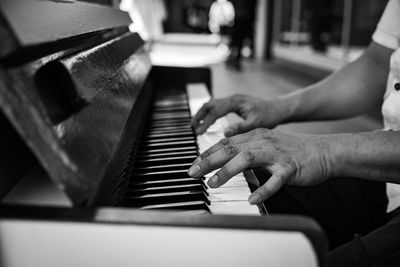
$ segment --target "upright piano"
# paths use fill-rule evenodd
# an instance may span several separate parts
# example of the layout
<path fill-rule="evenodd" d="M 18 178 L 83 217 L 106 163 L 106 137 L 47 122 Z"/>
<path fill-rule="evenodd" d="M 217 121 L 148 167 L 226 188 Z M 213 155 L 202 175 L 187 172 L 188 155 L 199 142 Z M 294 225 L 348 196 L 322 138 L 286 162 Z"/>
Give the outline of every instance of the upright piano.
<path fill-rule="evenodd" d="M 258 185 L 258 180 L 250 170 L 233 178 L 221 188 L 211 189 L 206 186 L 207 177 L 196 179 L 187 176 L 187 169 L 199 153 L 220 139 L 225 122 L 221 119 L 202 136 L 196 136 L 189 124 L 191 116 L 212 96 L 211 73 L 208 68 L 188 68 L 152 66 L 149 57 L 150 47 L 137 34 L 129 31 L 130 19 L 127 13 L 108 6 L 70 0 L 1 0 L 0 5 L 0 144 L 0 266 L 205 266 L 325 266 L 326 243 L 322 231 L 315 222 L 308 218 L 292 216 L 268 216 L 264 205 L 250 206 L 247 201 L 248 196 Z"/>

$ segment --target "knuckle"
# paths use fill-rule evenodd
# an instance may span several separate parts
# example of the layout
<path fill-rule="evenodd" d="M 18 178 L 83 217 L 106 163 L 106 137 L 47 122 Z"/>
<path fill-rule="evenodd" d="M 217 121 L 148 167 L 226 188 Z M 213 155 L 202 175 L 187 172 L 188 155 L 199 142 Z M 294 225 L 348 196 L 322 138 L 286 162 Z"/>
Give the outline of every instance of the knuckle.
<path fill-rule="evenodd" d="M 234 124 L 232 125 L 231 126 L 230 124 L 229 129 L 234 131 L 238 130 L 239 126 L 240 125 Z"/>
<path fill-rule="evenodd" d="M 208 109 L 208 115 L 213 118 L 216 117 L 217 117 L 217 110 L 213 107 L 212 107 Z"/>
<path fill-rule="evenodd" d="M 231 143 L 231 139 L 229 138 L 224 138 L 219 141 L 219 142 L 221 146 L 225 147 L 230 145 Z"/>
<path fill-rule="evenodd" d="M 225 147 L 224 146 L 224 151 L 227 156 L 231 157 L 235 156 L 238 152 L 238 149 L 234 146 L 230 145 Z"/>
<path fill-rule="evenodd" d="M 260 195 L 264 197 L 270 195 L 274 194 L 273 193 L 273 190 L 265 183 L 262 187 L 260 191 Z"/>
<path fill-rule="evenodd" d="M 237 107 L 245 103 L 246 103 L 247 96 L 243 94 L 237 94 L 233 95 L 231 99 L 231 103 L 236 107 Z"/>
<path fill-rule="evenodd" d="M 202 167 L 207 169 L 211 167 L 211 163 L 209 159 L 210 158 L 205 158 L 203 159 L 202 159 L 201 163 Z"/>
<path fill-rule="evenodd" d="M 241 94 L 233 94 L 235 95 L 231 96 L 231 99 L 232 103 L 236 103 L 240 102 L 243 97 L 243 95 Z"/>
<path fill-rule="evenodd" d="M 208 102 L 204 104 L 203 104 L 202 108 L 205 110 L 208 110 L 212 105 L 212 101 L 210 101 Z"/>
<path fill-rule="evenodd" d="M 206 151 L 201 154 L 200 155 L 200 159 L 203 160 L 209 156 L 210 154 L 208 150 Z"/>
<path fill-rule="evenodd" d="M 257 116 L 258 117 L 253 118 L 252 124 L 256 127 L 261 127 L 262 125 L 262 119 Z"/>
<path fill-rule="evenodd" d="M 240 132 L 243 128 L 244 127 L 240 124 L 237 124 L 233 126 L 232 129 L 234 129 L 236 131 Z"/>
<path fill-rule="evenodd" d="M 254 160 L 255 156 L 253 152 L 249 151 L 242 151 L 241 154 L 241 156 L 245 161 L 250 162 Z"/>
<path fill-rule="evenodd" d="M 215 174 L 217 175 L 219 179 L 224 179 L 228 177 L 229 177 L 229 172 L 225 166 L 224 166 Z"/>

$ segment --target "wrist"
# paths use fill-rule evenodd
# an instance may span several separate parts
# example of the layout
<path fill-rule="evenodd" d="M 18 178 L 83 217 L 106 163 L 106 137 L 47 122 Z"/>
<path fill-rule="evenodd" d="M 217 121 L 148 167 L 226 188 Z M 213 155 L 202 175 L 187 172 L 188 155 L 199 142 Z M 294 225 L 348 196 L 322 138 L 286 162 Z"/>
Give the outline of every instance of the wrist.
<path fill-rule="evenodd" d="M 346 158 L 348 155 L 345 148 L 350 145 L 343 143 L 343 138 L 341 138 L 341 134 L 336 134 L 334 135 L 321 135 L 320 138 L 321 140 L 319 145 L 324 152 L 323 155 L 323 160 L 326 167 L 326 175 L 328 178 L 337 177 L 346 177 L 346 172 L 345 168 L 346 166 Z"/>
<path fill-rule="evenodd" d="M 298 112 L 298 104 L 299 102 L 298 97 L 293 94 L 287 94 L 289 95 L 285 95 L 281 96 L 274 100 L 276 106 L 279 111 L 279 115 L 280 119 L 279 123 L 287 123 L 291 122 L 295 120 L 295 116 Z"/>

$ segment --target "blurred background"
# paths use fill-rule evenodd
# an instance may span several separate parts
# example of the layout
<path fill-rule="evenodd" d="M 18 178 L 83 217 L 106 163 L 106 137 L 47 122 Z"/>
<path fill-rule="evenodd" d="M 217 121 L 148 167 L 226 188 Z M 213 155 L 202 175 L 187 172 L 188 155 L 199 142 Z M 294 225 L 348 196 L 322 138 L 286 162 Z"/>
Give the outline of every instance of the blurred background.
<path fill-rule="evenodd" d="M 281 59 L 327 71 L 335 70 L 344 64 L 357 58 L 369 43 L 374 30 L 387 1 L 383 0 L 254 0 L 122 0 L 119 5 L 121 9 L 129 11 L 134 21 L 132 30 L 141 32 L 142 36 L 148 41 L 203 46 L 219 46 L 214 59 L 209 55 L 208 60 L 212 63 L 216 60 L 227 60 L 229 65 L 240 71 L 242 58 L 246 58 L 262 60 Z"/>
<path fill-rule="evenodd" d="M 244 93 L 263 98 L 287 93 L 318 81 L 344 65 L 356 59 L 369 44 L 377 23 L 388 0 L 209 0 L 114 0 L 114 4 L 129 12 L 134 22 L 131 27 L 131 31 L 138 31 L 148 43 L 153 64 L 158 65 L 193 67 L 198 66 L 209 66 L 213 71 L 214 97 L 222 97 L 236 93 Z M 372 115 L 361 119 L 329 123 L 322 122 L 315 127 L 311 124 L 291 126 L 282 126 L 285 130 L 317 133 L 346 132 L 376 129 L 380 127 L 380 110 L 371 111 Z"/>

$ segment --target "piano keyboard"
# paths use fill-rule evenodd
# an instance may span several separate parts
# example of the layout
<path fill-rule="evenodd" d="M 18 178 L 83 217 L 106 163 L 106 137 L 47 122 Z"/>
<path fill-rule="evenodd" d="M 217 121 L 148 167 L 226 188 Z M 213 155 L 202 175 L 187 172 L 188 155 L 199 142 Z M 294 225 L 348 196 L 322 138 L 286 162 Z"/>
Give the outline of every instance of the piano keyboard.
<path fill-rule="evenodd" d="M 158 92 L 139 149 L 135 157 L 133 174 L 124 198 L 125 206 L 143 209 L 169 209 L 189 211 L 195 213 L 229 214 L 248 215 L 260 215 L 259 207 L 249 205 L 248 198 L 251 192 L 244 175 L 237 175 L 222 187 L 215 189 L 209 188 L 206 184 L 211 174 L 207 175 L 202 179 L 193 178 L 188 175 L 187 171 L 197 156 L 222 138 L 222 131 L 225 122 L 221 119 L 204 134 L 196 137 L 190 125 L 191 117 L 210 97 L 205 86 L 197 85 L 188 86 L 188 95 L 181 92 L 171 93 Z"/>

